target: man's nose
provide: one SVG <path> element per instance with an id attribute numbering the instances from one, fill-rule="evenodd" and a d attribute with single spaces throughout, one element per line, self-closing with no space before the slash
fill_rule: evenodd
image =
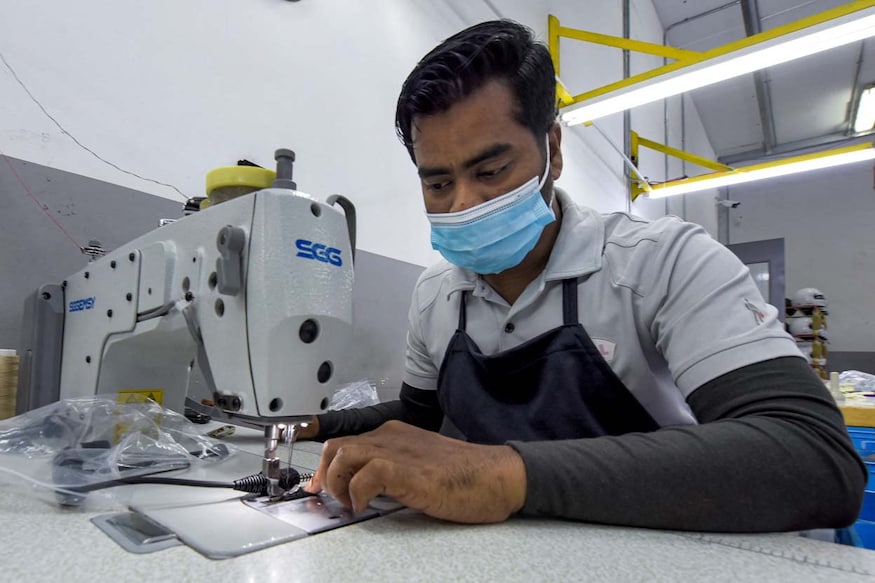
<path id="1" fill-rule="evenodd" d="M 488 199 L 482 189 L 473 184 L 468 181 L 457 181 L 452 206 L 449 212 L 458 212 L 466 210 L 483 203 Z"/>

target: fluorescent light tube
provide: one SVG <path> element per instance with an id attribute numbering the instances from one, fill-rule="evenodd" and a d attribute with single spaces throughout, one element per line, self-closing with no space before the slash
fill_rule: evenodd
<path id="1" fill-rule="evenodd" d="M 858 133 L 871 130 L 875 124 L 875 87 L 868 87 L 861 95 L 855 115 L 854 126 L 854 132 Z"/>
<path id="2" fill-rule="evenodd" d="M 609 93 L 567 108 L 559 117 L 566 125 L 576 125 L 728 79 L 800 58 L 819 52 L 861 40 L 875 35 L 875 7 L 862 10 L 749 46 L 728 52 L 720 48 L 704 53 L 704 60 Z"/>
<path id="3" fill-rule="evenodd" d="M 862 161 L 875 159 L 875 148 L 872 143 L 811 154 L 740 168 L 734 170 L 703 175 L 687 179 L 652 185 L 652 190 L 646 195 L 653 199 L 750 182 Z"/>

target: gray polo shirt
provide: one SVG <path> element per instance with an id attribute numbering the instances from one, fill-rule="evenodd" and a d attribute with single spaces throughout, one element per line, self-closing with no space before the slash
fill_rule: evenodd
<path id="1" fill-rule="evenodd" d="M 617 376 L 662 427 L 697 423 L 684 398 L 704 383 L 740 367 L 781 356 L 801 356 L 793 339 L 786 333 L 774 307 L 764 302 L 746 267 L 722 245 L 713 240 L 702 227 L 670 216 L 652 222 L 620 212 L 603 215 L 575 203 L 558 188 L 557 197 L 562 209 L 561 229 L 546 268 L 511 306 L 476 274 L 443 261 L 425 270 L 416 285 L 410 307 L 404 382 L 417 389 L 436 390 L 438 374 L 449 341 L 457 327 L 462 291 L 471 291 L 467 296 L 467 333 L 486 356 L 507 350 L 562 324 L 562 279 L 578 278 L 579 320 Z"/>

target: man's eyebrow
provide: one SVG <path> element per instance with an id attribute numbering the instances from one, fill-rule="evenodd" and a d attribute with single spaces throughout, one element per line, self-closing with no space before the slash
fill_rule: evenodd
<path id="1" fill-rule="evenodd" d="M 487 147 L 483 150 L 462 164 L 463 168 L 468 169 L 489 159 L 500 155 L 510 150 L 513 146 L 508 143 L 498 143 Z M 449 168 L 433 167 L 419 167 L 418 172 L 420 178 L 427 178 L 433 176 L 450 174 Z"/>

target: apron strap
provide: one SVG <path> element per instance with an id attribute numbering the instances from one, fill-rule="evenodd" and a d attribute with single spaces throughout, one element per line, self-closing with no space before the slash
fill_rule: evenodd
<path id="1" fill-rule="evenodd" d="M 460 291 L 460 303 L 459 316 L 458 329 L 464 331 L 466 328 L 466 309 L 465 290 Z"/>
<path id="2" fill-rule="evenodd" d="M 565 279 L 563 282 L 563 320 L 565 325 L 572 324 L 574 325 L 579 324 L 578 309 L 578 299 L 577 295 L 578 279 Z"/>

